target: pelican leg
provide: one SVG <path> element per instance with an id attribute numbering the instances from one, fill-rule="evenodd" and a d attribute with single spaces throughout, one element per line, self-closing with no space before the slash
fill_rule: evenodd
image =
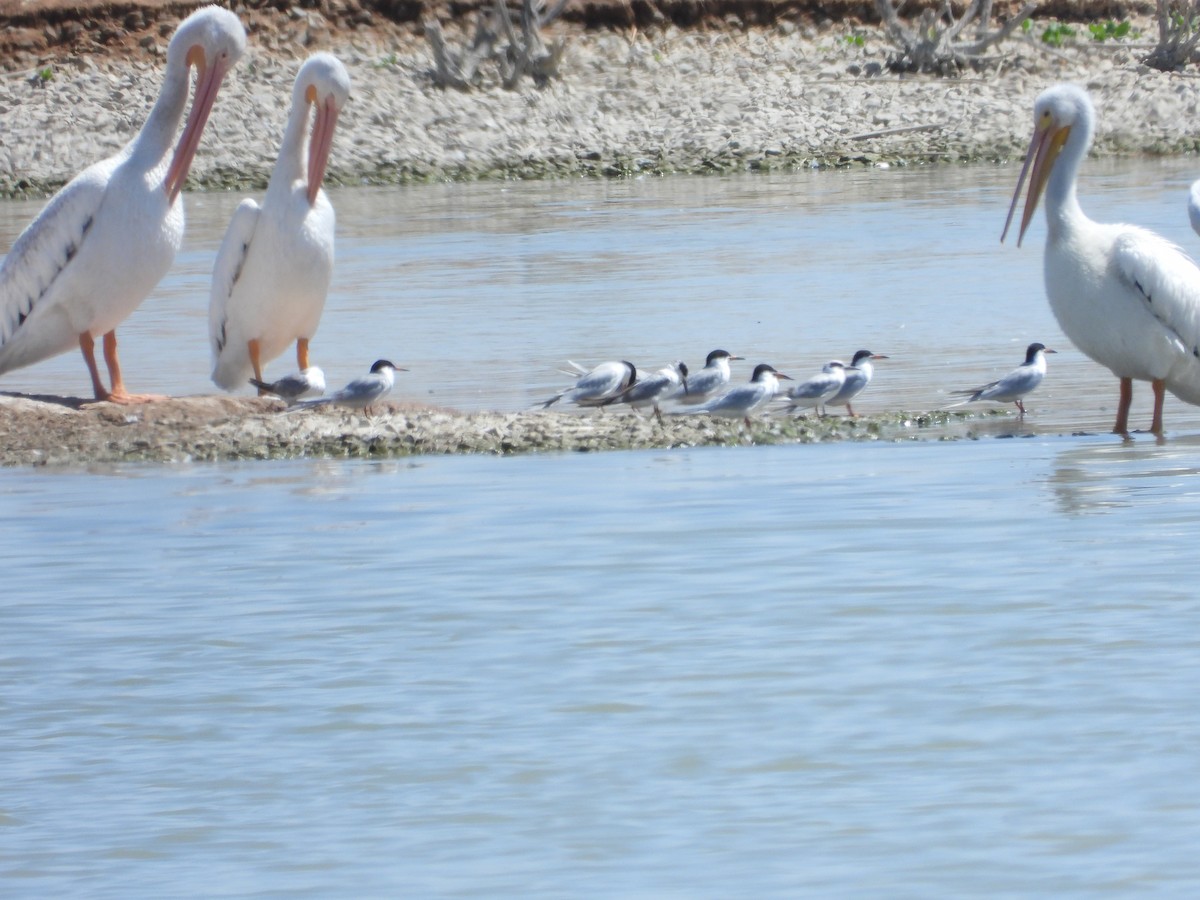
<path id="1" fill-rule="evenodd" d="M 1133 393 L 1132 378 L 1120 378 L 1120 388 L 1119 401 L 1116 421 L 1112 433 L 1124 435 L 1128 435 L 1128 419 Z"/>
<path id="2" fill-rule="evenodd" d="M 1160 436 L 1163 434 L 1163 407 L 1165 396 L 1165 382 L 1161 379 L 1152 381 L 1152 388 L 1154 396 L 1154 400 L 1152 420 L 1150 432 Z"/>
<path id="3" fill-rule="evenodd" d="M 95 401 L 103 401 L 108 399 L 109 393 L 101 381 L 94 352 L 94 339 L 90 332 L 84 332 L 79 335 L 79 345 L 92 381 Z"/>
<path id="4" fill-rule="evenodd" d="M 301 372 L 309 368 L 309 340 L 306 338 L 297 338 L 296 349 L 298 367 Z"/>
<path id="5" fill-rule="evenodd" d="M 260 342 L 256 339 L 250 339 L 247 344 L 248 354 L 252 367 L 256 381 L 263 381 L 262 374 L 261 363 Z M 269 393 L 259 387 L 258 395 L 263 396 Z"/>
<path id="6" fill-rule="evenodd" d="M 105 361 L 110 376 L 111 390 L 106 398 L 110 402 L 126 405 L 145 403 L 166 398 L 156 395 L 132 395 L 128 393 L 124 385 L 117 349 L 117 342 L 115 329 L 105 334 L 103 338 L 103 349 Z"/>

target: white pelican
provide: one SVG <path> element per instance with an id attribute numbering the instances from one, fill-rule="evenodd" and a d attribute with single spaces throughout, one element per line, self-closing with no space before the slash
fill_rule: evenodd
<path id="1" fill-rule="evenodd" d="M 353 380 L 343 388 L 326 397 L 301 402 L 292 408 L 309 408 L 326 405 L 331 405 L 362 409 L 369 415 L 372 406 L 390 392 L 394 385 L 395 371 L 408 371 L 398 367 L 388 360 L 381 359 L 374 362 L 368 374 Z"/>
<path id="2" fill-rule="evenodd" d="M 846 405 L 848 414 L 853 417 L 857 415 L 852 409 L 852 400 L 864 391 L 873 377 L 873 360 L 889 359 L 886 355 L 873 353 L 869 350 L 861 349 L 854 354 L 851 365 L 845 368 L 845 376 L 843 386 L 825 402 L 825 407 Z"/>
<path id="3" fill-rule="evenodd" d="M 711 399 L 727 387 L 731 380 L 730 361 L 744 359 L 718 348 L 708 354 L 705 367 L 689 377 L 685 392 L 675 398 L 678 403 L 688 405 L 701 404 Z"/>
<path id="4" fill-rule="evenodd" d="M 97 401 L 138 402 L 125 389 L 118 358 L 115 329 L 141 303 L 168 270 L 182 241 L 185 214 L 179 196 L 222 79 L 245 50 L 245 31 L 234 13 L 211 5 L 194 12 L 180 24 L 168 46 L 164 80 L 158 99 L 137 136 L 116 155 L 88 167 L 57 193 L 18 238 L 0 266 L 0 374 L 38 362 L 78 346 L 84 355 Z M 185 127 L 172 156 L 171 145 L 187 103 L 190 69 L 197 69 L 195 95 Z M 94 339 L 101 334 L 111 387 L 104 388 L 95 362 Z"/>
<path id="5" fill-rule="evenodd" d="M 1200 179 L 1192 183 L 1189 190 L 1188 207 L 1189 221 L 1194 231 L 1200 236 Z"/>
<path id="6" fill-rule="evenodd" d="M 1047 368 L 1045 354 L 1052 354 L 1057 352 L 1045 347 L 1041 342 L 1035 342 L 1028 346 L 1023 363 L 1004 377 L 976 389 L 954 391 L 950 393 L 961 395 L 971 395 L 961 403 L 981 401 L 1014 402 L 1023 418 L 1026 411 L 1023 405 L 1023 397 L 1038 387 L 1044 378 Z"/>
<path id="7" fill-rule="evenodd" d="M 663 422 L 660 403 L 675 396 L 687 387 L 688 367 L 681 361 L 671 366 L 663 367 L 653 375 L 632 385 L 621 393 L 604 401 L 600 405 L 619 403 L 628 404 L 632 409 L 637 410 L 651 406 L 660 424 Z"/>
<path id="8" fill-rule="evenodd" d="M 725 418 L 743 418 L 747 428 L 751 425 L 749 417 L 755 412 L 769 404 L 779 391 L 778 379 L 792 379 L 766 364 L 759 364 L 755 368 L 750 382 L 735 387 L 724 394 L 703 404 L 683 411 L 687 413 L 703 413 Z"/>
<path id="9" fill-rule="evenodd" d="M 1078 348 L 1120 378 L 1120 394 L 1114 432 L 1127 435 L 1133 380 L 1151 381 L 1155 400 L 1150 431 L 1161 436 L 1164 389 L 1189 403 L 1200 404 L 1200 268 L 1176 246 L 1152 232 L 1133 225 L 1093 223 L 1081 210 L 1076 195 L 1076 177 L 1092 140 L 1095 118 L 1092 104 L 1084 89 L 1063 83 L 1044 91 L 1034 103 L 1034 134 L 1009 211 L 1002 239 L 1006 236 L 1027 174 L 1030 184 L 1018 237 L 1018 247 L 1044 191 L 1048 231 L 1044 260 L 1045 286 L 1050 305 L 1063 331 Z"/>
<path id="10" fill-rule="evenodd" d="M 787 408 L 788 413 L 798 410 L 807 410 L 821 407 L 824 401 L 833 396 L 841 389 L 845 381 L 845 366 L 841 361 L 833 360 L 823 366 L 819 373 L 794 386 L 786 392 L 786 398 L 789 402 Z"/>
<path id="11" fill-rule="evenodd" d="M 335 212 L 321 187 L 328 160 L 337 116 L 350 95 L 350 79 L 342 63 L 329 53 L 315 53 L 301 66 L 294 84 L 291 109 L 276 163 L 261 206 L 252 199 L 243 200 L 233 215 L 214 265 L 209 314 L 214 363 L 212 381 L 228 391 L 244 386 L 250 377 L 263 381 L 262 365 L 280 355 L 295 340 L 299 370 L 309 369 L 308 344 L 318 327 L 331 278 L 334 259 Z M 310 118 L 314 119 L 307 148 Z"/>
<path id="12" fill-rule="evenodd" d="M 581 375 L 573 387 L 550 398 L 542 403 L 543 408 L 547 408 L 561 399 L 585 407 L 598 407 L 618 396 L 637 382 L 637 373 L 634 365 L 626 361 L 610 361 L 601 364 Z"/>

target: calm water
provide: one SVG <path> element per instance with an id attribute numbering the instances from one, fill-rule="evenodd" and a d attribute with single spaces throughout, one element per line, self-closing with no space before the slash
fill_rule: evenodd
<path id="1" fill-rule="evenodd" d="M 1199 411 L 1170 400 L 1166 442 L 1107 436 L 1115 387 L 1060 337 L 1040 290 L 1040 223 L 1023 250 L 997 244 L 1013 170 L 809 173 L 779 178 L 426 188 L 338 194 L 342 258 L 314 355 L 336 382 L 383 354 L 404 359 L 407 394 L 465 407 L 522 408 L 558 385 L 561 359 L 696 360 L 715 345 L 804 372 L 864 345 L 889 355 L 861 408 L 925 408 L 945 402 L 941 390 L 995 378 L 1036 338 L 1061 350 L 1027 420 L 988 427 L 1012 439 L 530 457 L 0 471 L 0 545 L 8 548 L 0 602 L 0 894 L 7 896 L 964 896 L 1194 896 L 1200 888 L 1200 700 Z M 235 196 L 190 197 L 189 245 L 170 278 L 121 333 L 134 389 L 206 392 L 205 275 Z M 1189 163 L 1094 166 L 1084 201 L 1096 217 L 1127 216 L 1191 245 L 1183 203 Z M 69 356 L 4 378 L 4 389 L 79 392 L 82 364 Z M 33 210 L 0 205 L 0 247 Z"/>

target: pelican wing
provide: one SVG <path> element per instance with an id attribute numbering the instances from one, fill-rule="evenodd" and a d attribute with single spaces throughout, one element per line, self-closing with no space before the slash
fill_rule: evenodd
<path id="1" fill-rule="evenodd" d="M 242 201 L 235 210 L 219 250 L 214 266 L 209 307 L 210 335 L 214 356 L 218 358 L 226 342 L 226 323 L 230 301 L 250 249 L 261 211 L 259 204 L 254 200 L 249 198 Z"/>
<path id="2" fill-rule="evenodd" d="M 1200 359 L 1200 269 L 1179 247 L 1151 232 L 1138 228 L 1126 228 L 1114 243 L 1113 262 L 1122 279 L 1133 289 L 1178 345 L 1181 351 Z"/>
<path id="3" fill-rule="evenodd" d="M 13 337 L 71 263 L 86 239 L 105 196 L 106 187 L 114 162 L 107 160 L 88 168 L 59 191 L 19 236 L 0 265 L 0 348 Z"/>

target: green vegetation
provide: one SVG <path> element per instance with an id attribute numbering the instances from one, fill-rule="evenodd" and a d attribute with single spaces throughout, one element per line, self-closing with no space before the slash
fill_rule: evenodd
<path id="1" fill-rule="evenodd" d="M 1112 20 L 1101 23 L 1089 23 L 1088 28 L 1094 41 L 1101 42 L 1109 40 L 1118 40 L 1128 37 L 1137 37 L 1138 33 L 1132 30 L 1131 22 L 1125 21 L 1118 23 Z"/>
<path id="2" fill-rule="evenodd" d="M 1041 40 L 1046 44 L 1053 47 L 1060 47 L 1069 40 L 1073 40 L 1076 34 L 1075 30 L 1071 26 L 1061 23 L 1056 22 L 1046 26 L 1041 35 Z"/>

